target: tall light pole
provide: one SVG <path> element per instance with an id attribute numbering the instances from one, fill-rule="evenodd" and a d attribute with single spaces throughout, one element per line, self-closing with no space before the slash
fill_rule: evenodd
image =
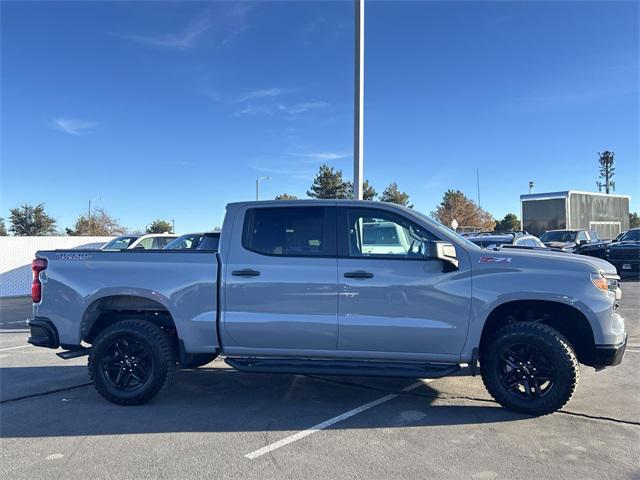
<path id="1" fill-rule="evenodd" d="M 256 179 L 256 200 L 259 200 L 259 186 L 261 181 L 264 180 L 268 180 L 272 178 L 268 176 L 263 176 Z"/>
<path id="2" fill-rule="evenodd" d="M 364 27 L 365 11 L 364 13 L 365 0 L 355 0 L 355 42 L 354 61 L 355 65 L 354 78 L 354 153 L 353 157 L 354 163 L 354 176 L 353 180 L 354 192 L 354 198 L 361 200 L 363 197 L 363 144 L 364 96 Z"/>
<path id="3" fill-rule="evenodd" d="M 103 200 L 102 197 L 96 197 L 98 198 L 90 199 L 89 198 L 88 218 L 88 234 L 90 237 L 91 233 L 92 220 L 91 213 L 91 206 L 92 200 L 100 201 Z"/>
<path id="4" fill-rule="evenodd" d="M 171 219 L 172 225 L 172 229 L 171 233 L 175 234 L 175 220 L 173 219 Z"/>

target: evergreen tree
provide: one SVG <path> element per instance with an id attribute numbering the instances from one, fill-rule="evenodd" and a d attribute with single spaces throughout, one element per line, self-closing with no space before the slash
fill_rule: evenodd
<path id="1" fill-rule="evenodd" d="M 349 184 L 343 180 L 342 171 L 326 165 L 321 165 L 314 179 L 311 188 L 307 192 L 307 196 L 318 199 L 345 199 L 349 198 Z"/>

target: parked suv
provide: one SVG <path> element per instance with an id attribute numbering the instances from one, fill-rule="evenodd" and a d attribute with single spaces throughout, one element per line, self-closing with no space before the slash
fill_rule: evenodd
<path id="1" fill-rule="evenodd" d="M 162 249 L 170 242 L 178 237 L 176 234 L 163 233 L 163 234 L 129 235 L 120 236 L 113 239 L 103 246 L 100 250 L 109 251 L 115 251 L 131 249 Z"/>
<path id="2" fill-rule="evenodd" d="M 492 232 L 484 232 L 467 236 L 466 238 L 480 247 L 493 249 L 502 246 L 526 247 L 531 248 L 547 248 L 542 241 L 533 235 L 528 234 L 528 232 L 508 232 L 504 233 Z"/>

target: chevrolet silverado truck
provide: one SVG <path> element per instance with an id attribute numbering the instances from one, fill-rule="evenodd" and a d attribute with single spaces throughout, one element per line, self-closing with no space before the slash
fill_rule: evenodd
<path id="1" fill-rule="evenodd" d="M 521 249 L 486 251 L 418 211 L 392 204 L 367 201 L 311 200 L 233 203 L 227 206 L 218 251 L 195 250 L 157 251 L 129 250 L 116 252 L 63 250 L 37 252 L 33 265 L 33 318 L 29 320 L 31 345 L 58 349 L 60 358 L 70 358 L 88 354 L 88 372 L 98 392 L 109 401 L 125 406 L 146 403 L 166 386 L 177 368 L 196 368 L 221 355 L 229 365 L 241 371 L 269 373 L 437 378 L 458 372 L 480 373 L 488 391 L 503 407 L 537 416 L 562 409 L 572 396 L 579 380 L 579 363 L 599 369 L 621 363 L 628 335 L 616 305 L 622 294 L 615 268 L 605 260 L 571 254 Z"/>

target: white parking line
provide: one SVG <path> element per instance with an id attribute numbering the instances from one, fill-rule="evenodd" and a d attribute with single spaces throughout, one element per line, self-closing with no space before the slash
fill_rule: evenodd
<path id="1" fill-rule="evenodd" d="M 245 455 L 245 458 L 253 460 L 265 454 L 292 443 L 344 420 L 396 398 L 401 395 L 399 394 L 390 394 L 368 403 L 362 405 L 335 417 L 292 435 L 259 449 Z M 434 380 L 435 379 L 424 379 L 409 386 L 403 389 L 402 392 L 408 392 Z"/>
<path id="2" fill-rule="evenodd" d="M 18 346 L 1 349 L 0 348 L 0 352 L 17 349 L 32 347 L 34 345 L 21 345 L 23 346 Z"/>
<path id="3" fill-rule="evenodd" d="M 626 349 L 626 352 L 639 353 L 640 353 L 640 350 Z"/>

